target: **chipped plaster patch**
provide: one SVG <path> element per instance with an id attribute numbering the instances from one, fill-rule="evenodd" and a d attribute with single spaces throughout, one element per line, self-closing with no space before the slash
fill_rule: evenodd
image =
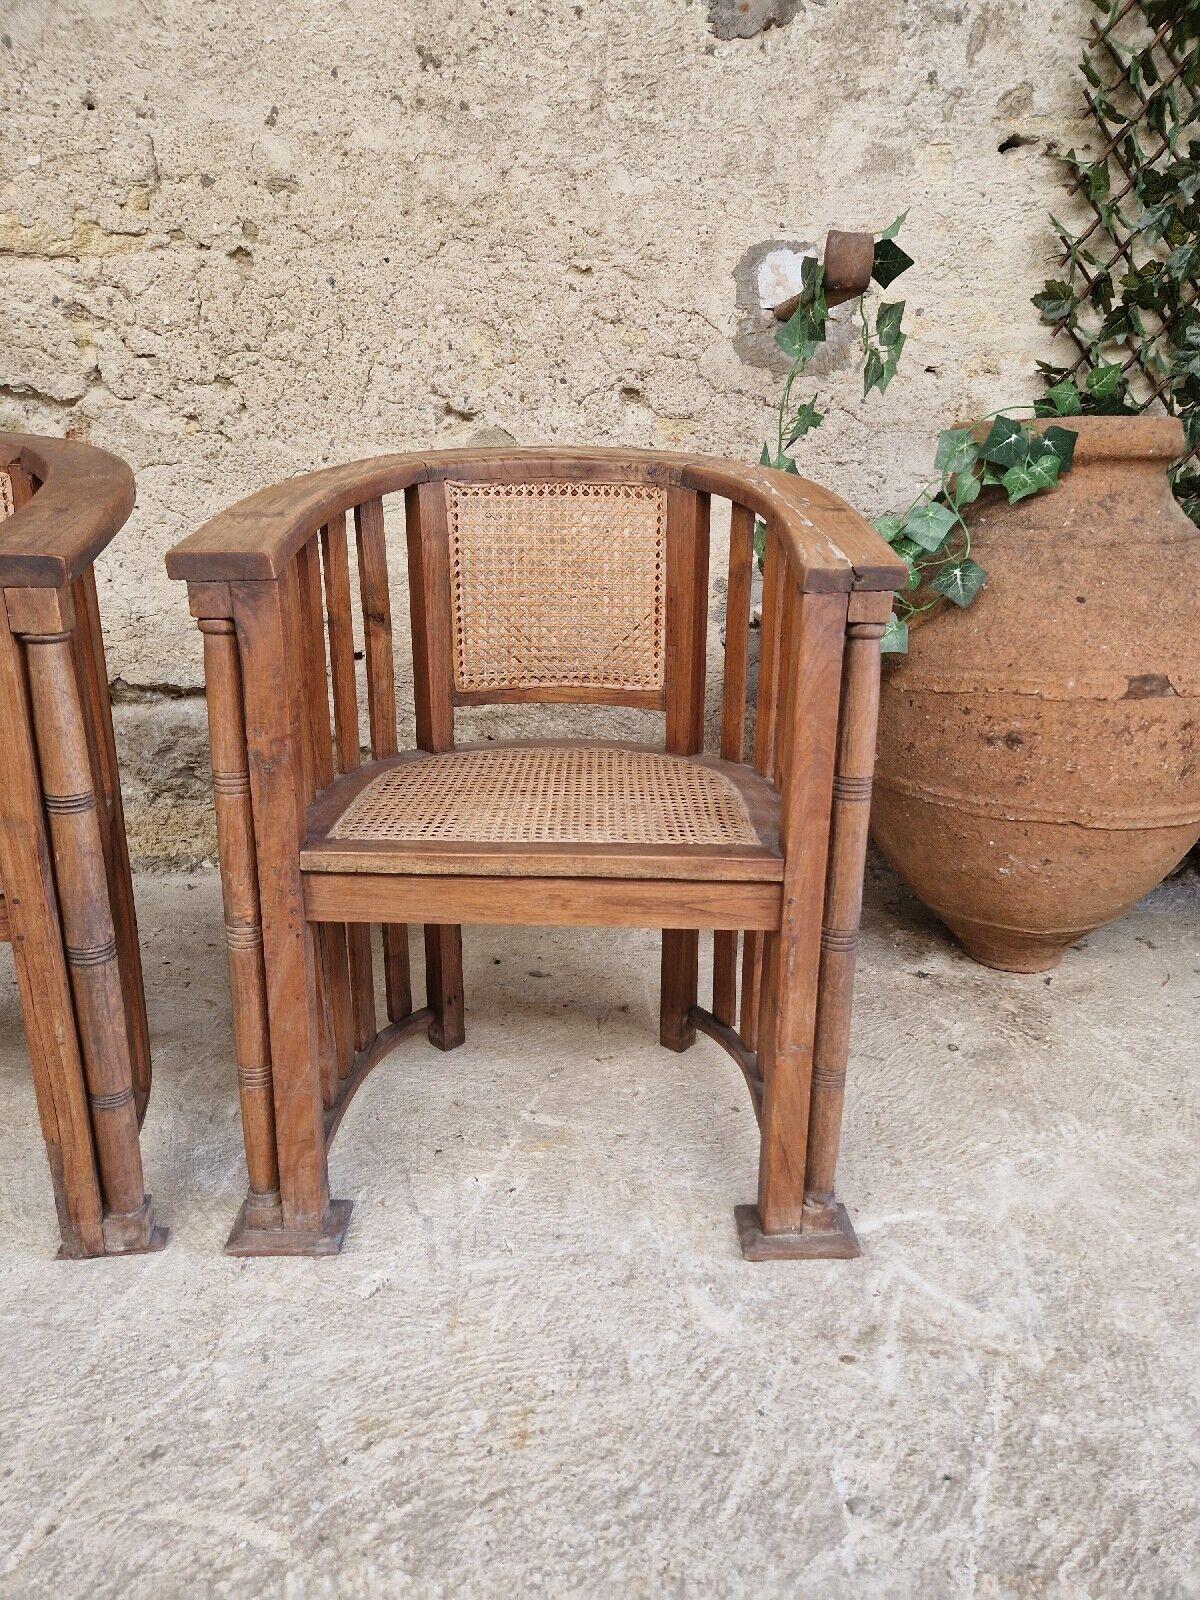
<path id="1" fill-rule="evenodd" d="M 811 242 L 775 239 L 761 242 L 746 250 L 734 269 L 737 323 L 733 344 L 741 358 L 750 365 L 782 371 L 789 366 L 786 358 L 775 343 L 776 326 L 770 309 L 800 290 L 803 258 L 816 254 L 816 246 Z"/>
<path id="2" fill-rule="evenodd" d="M 781 27 L 791 22 L 802 8 L 803 0 L 709 0 L 709 25 L 716 37 L 723 39 L 741 39 L 753 37 L 773 27 Z"/>

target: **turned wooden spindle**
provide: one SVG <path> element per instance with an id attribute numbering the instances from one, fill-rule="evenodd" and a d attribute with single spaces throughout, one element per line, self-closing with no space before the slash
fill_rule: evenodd
<path id="1" fill-rule="evenodd" d="M 279 1182 L 265 970 L 240 666 L 234 622 L 226 618 L 203 618 L 198 622 L 203 640 L 213 786 L 232 1002 L 234 1045 L 249 1183 L 246 1205 L 247 1223 L 260 1227 L 281 1226 Z"/>
<path id="2" fill-rule="evenodd" d="M 108 683 L 108 677 L 94 570 L 90 566 L 71 588 L 76 622 L 73 637 L 79 686 L 103 808 L 101 832 L 105 850 L 127 1021 L 133 1056 L 133 1076 L 138 1122 L 144 1117 L 151 1089 L 151 1059 L 143 976 Z"/>
<path id="3" fill-rule="evenodd" d="M 144 1191 L 133 1078 L 133 1046 L 129 1035 L 96 789 L 70 631 L 25 634 L 30 696 L 42 779 L 43 803 L 49 821 L 66 954 L 79 1027 L 101 1188 L 106 1208 L 105 1233 L 131 1246 L 149 1242 L 153 1229 L 149 1200 Z"/>
<path id="4" fill-rule="evenodd" d="M 805 1148 L 809 1116 L 820 936 L 826 873 L 830 803 L 836 755 L 836 734 L 847 607 L 846 595 L 797 592 L 794 578 L 788 577 L 783 611 L 792 624 L 781 657 L 792 664 L 781 684 L 778 739 L 783 773 L 780 834 L 785 863 L 781 925 L 767 939 L 768 972 L 762 986 L 771 999 L 760 1019 L 760 1064 L 764 1086 L 757 1221 L 763 1236 L 800 1233 L 805 1187 Z"/>
<path id="5" fill-rule="evenodd" d="M 234 582 L 230 590 L 239 646 L 265 964 L 269 977 L 267 995 L 283 1229 L 276 1232 L 254 1227 L 243 1212 L 226 1247 L 232 1253 L 258 1254 L 269 1240 L 272 1251 L 336 1252 L 348 1224 L 350 1203 L 330 1201 L 321 1077 L 324 1044 L 320 1015 L 320 971 L 313 925 L 306 919 L 299 859 L 311 786 L 311 770 L 306 748 L 304 684 L 296 670 L 296 651 L 301 632 L 298 590 L 293 566 L 272 581 Z"/>
<path id="6" fill-rule="evenodd" d="M 804 1230 L 829 1230 L 840 1224 L 854 1236 L 834 1194 L 849 1045 L 852 996 L 861 911 L 880 687 L 880 645 L 891 596 L 867 596 L 864 603 L 877 611 L 874 619 L 849 623 L 845 650 L 825 906 L 821 940 L 820 972 L 806 1166 L 806 1189 L 803 1224 Z"/>

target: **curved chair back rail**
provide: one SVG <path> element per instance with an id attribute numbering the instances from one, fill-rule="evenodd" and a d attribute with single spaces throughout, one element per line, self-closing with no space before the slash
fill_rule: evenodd
<path id="1" fill-rule="evenodd" d="M 78 442 L 2 433 L 0 437 L 0 487 L 7 488 L 0 527 L 0 736 L 6 763 L 0 798 L 0 937 L 11 939 L 42 1129 L 49 1156 L 65 1256 L 90 1256 L 158 1248 L 166 1236 L 156 1227 L 143 1184 L 138 1132 L 150 1092 L 151 1066 L 139 948 L 93 560 L 123 525 L 134 503 L 133 474 L 118 458 Z"/>
<path id="2" fill-rule="evenodd" d="M 532 448 L 405 453 L 371 458 L 305 474 L 259 491 L 216 516 L 168 552 L 168 575 L 189 582 L 278 578 L 304 542 L 324 523 L 366 501 L 469 472 L 534 473 L 565 478 L 599 476 L 617 466 L 639 465 L 658 482 L 726 498 L 773 525 L 803 588 L 810 590 L 895 589 L 907 580 L 907 569 L 865 519 L 834 494 L 805 479 L 770 469 L 696 455 L 629 450 Z"/>
<path id="3" fill-rule="evenodd" d="M 702 1031 L 729 1051 L 745 1076 L 763 1125 L 759 1201 L 742 1233 L 748 1255 L 847 1253 L 852 1236 L 832 1194 L 874 739 L 881 631 L 906 568 L 860 516 L 827 490 L 791 475 L 702 456 L 599 449 L 504 449 L 408 453 L 332 467 L 265 489 L 218 515 L 167 555 L 168 573 L 184 580 L 202 631 L 249 1191 L 229 1248 L 244 1254 L 337 1249 L 348 1208 L 329 1199 L 325 1153 L 351 1094 L 396 1042 L 425 1026 L 442 1049 L 463 1041 L 460 921 L 559 922 L 663 928 L 661 1042 L 682 1050 Z M 413 646 L 416 746 L 432 758 L 455 752 L 455 708 L 484 702 L 618 704 L 661 711 L 665 764 L 634 754 L 522 750 L 412 767 L 399 749 L 384 500 L 402 494 Z M 732 504 L 719 752 L 704 756 L 711 496 Z M 757 702 L 751 723 L 749 650 L 755 527 L 766 529 Z M 405 922 L 424 923 L 428 1007 L 413 1011 Z M 640 785 L 668 831 L 647 838 L 617 801 L 620 784 Z M 712 1010 L 697 1005 L 698 929 L 715 930 Z M 377 1028 L 370 924 L 381 926 L 388 1022 Z M 458 835 L 467 779 L 496 826 Z M 356 640 L 360 640 L 370 752 L 362 775 Z M 358 794 L 375 837 L 346 838 L 347 805 Z M 519 771 L 522 797 L 506 806 L 503 786 Z M 432 813 L 441 794 L 459 817 L 445 824 Z M 350 515 L 357 553 L 357 606 L 351 585 Z"/>
<path id="4" fill-rule="evenodd" d="M 107 452 L 80 442 L 0 432 L 0 471 L 12 479 L 16 508 L 22 513 L 0 524 L 0 588 L 64 588 L 83 576 L 127 520 L 134 506 L 134 475 L 124 462 Z"/>

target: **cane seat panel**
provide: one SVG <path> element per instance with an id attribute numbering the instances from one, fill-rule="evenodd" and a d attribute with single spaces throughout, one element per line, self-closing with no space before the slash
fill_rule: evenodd
<path id="1" fill-rule="evenodd" d="M 617 744 L 530 743 L 464 748 L 437 754 L 414 752 L 339 782 L 317 802 L 303 864 L 310 870 L 344 870 L 348 855 L 360 861 L 358 870 L 441 871 L 447 855 L 472 859 L 471 870 L 529 872 L 547 869 L 530 864 L 555 858 L 561 871 L 604 873 L 615 858 L 635 867 L 640 854 L 661 871 L 664 859 L 677 861 L 681 875 L 704 868 L 708 876 L 777 878 L 780 874 L 774 791 L 747 769 L 701 757 L 682 757 L 649 747 Z M 385 856 L 396 865 L 377 865 Z"/>

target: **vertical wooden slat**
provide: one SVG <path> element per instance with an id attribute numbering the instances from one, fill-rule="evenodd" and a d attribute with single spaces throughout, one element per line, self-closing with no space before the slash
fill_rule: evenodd
<path id="1" fill-rule="evenodd" d="M 786 697 L 792 722 L 780 731 L 787 754 L 781 800 L 781 844 L 785 861 L 781 929 L 769 938 L 772 1015 L 764 1017 L 763 1026 L 769 1030 L 762 1113 L 758 1207 L 761 1230 L 766 1234 L 799 1231 L 802 1221 L 820 949 L 847 603 L 847 595 L 802 593 L 792 598 L 796 635 L 794 688 Z"/>
<path id="2" fill-rule="evenodd" d="M 449 550 L 444 488 L 441 483 L 427 483 L 406 492 L 406 515 L 413 645 L 416 742 L 420 749 L 438 752 L 454 747 Z M 424 930 L 427 999 L 435 1014 L 429 1037 L 439 1048 L 452 1049 L 465 1039 L 461 927 L 447 924 L 426 924 Z"/>
<path id="3" fill-rule="evenodd" d="M 253 1227 L 281 1226 L 281 1216 L 266 979 L 241 675 L 234 623 L 228 617 L 199 619 L 203 641 L 212 775 L 230 982 L 235 1056 L 249 1183 L 246 1221 Z"/>
<path id="4" fill-rule="evenodd" d="M 337 767 L 340 774 L 352 771 L 360 762 L 360 740 L 346 518 L 343 512 L 320 530 L 328 626 Z M 370 925 L 355 923 L 346 926 L 351 993 L 354 1047 L 357 1052 L 367 1048 L 376 1036 L 377 1027 Z"/>
<path id="5" fill-rule="evenodd" d="M 748 686 L 748 647 L 754 559 L 753 542 L 754 514 L 745 507 L 734 504 L 731 509 L 722 709 L 721 754 L 724 759 L 739 762 L 743 759 Z"/>
<path id="6" fill-rule="evenodd" d="M 332 784 L 334 773 L 333 739 L 331 733 L 325 614 L 317 538 L 313 538 L 300 548 L 296 558 L 306 690 L 304 696 L 310 733 L 314 789 L 318 792 Z M 339 1082 L 349 1074 L 353 1061 L 353 1024 L 346 934 L 343 925 L 322 923 L 317 930 L 317 945 L 321 963 L 328 1044 L 323 1060 L 322 1089 L 327 1110 L 333 1103 Z"/>
<path id="7" fill-rule="evenodd" d="M 391 607 L 382 501 L 376 497 L 354 508 L 364 633 L 369 718 L 373 756 L 378 759 L 397 753 L 396 700 Z M 386 1003 L 389 1020 L 396 1022 L 409 1015 L 412 1009 L 407 927 L 398 924 L 383 927 L 383 939 Z"/>
<path id="8" fill-rule="evenodd" d="M 305 825 L 306 778 L 303 769 L 303 698 L 290 650 L 301 634 L 294 585 L 282 580 L 231 584 L 242 661 L 246 728 L 266 966 L 280 1186 L 285 1224 L 293 1232 L 316 1236 L 326 1233 L 330 1208 L 320 1069 L 320 1038 L 313 930 L 305 919 L 299 858 Z"/>
<path id="9" fill-rule="evenodd" d="M 733 504 L 731 511 L 722 697 L 721 757 L 738 763 L 743 759 L 747 700 L 749 623 L 753 574 L 753 542 L 754 514 L 746 507 Z M 738 932 L 719 929 L 714 935 L 713 974 L 713 1013 L 718 1021 L 732 1028 L 736 1021 Z"/>
<path id="10" fill-rule="evenodd" d="M 689 756 L 703 750 L 704 728 L 710 496 L 672 486 L 668 491 L 666 569 L 666 750 Z"/>
<path id="11" fill-rule="evenodd" d="M 758 684 L 755 709 L 754 766 L 761 775 L 771 776 L 773 769 L 783 592 L 781 584 L 785 569 L 777 532 L 768 522 L 764 558 L 764 572 Z M 749 930 L 744 939 L 739 1032 L 746 1049 L 756 1050 L 759 1036 L 760 994 L 763 953 L 763 935 Z"/>
<path id="12" fill-rule="evenodd" d="M 406 504 L 414 666 L 414 686 L 417 747 L 434 753 L 451 749 L 454 741 L 452 689 L 452 635 L 450 605 L 449 548 L 444 489 L 442 483 L 427 483 L 406 492 Z"/>
<path id="13" fill-rule="evenodd" d="M 672 486 L 668 491 L 666 569 L 665 747 L 674 754 L 693 755 L 703 750 L 704 734 L 710 499 L 708 495 Z M 697 1002 L 699 933 L 694 929 L 664 929 L 661 942 L 660 1043 L 675 1051 L 686 1050 L 696 1039 L 696 1030 L 688 1015 Z"/>
<path id="14" fill-rule="evenodd" d="M 821 949 L 821 966 L 815 1030 L 812 1090 L 806 1167 L 805 1230 L 832 1229 L 838 1222 L 835 1182 L 849 1048 L 851 1007 L 862 900 L 880 688 L 880 642 L 891 606 L 890 594 L 855 597 L 851 604 L 875 615 L 849 622 L 843 665 L 842 694 Z"/>
<path id="15" fill-rule="evenodd" d="M 103 1254 L 102 1204 L 81 1057 L 42 802 L 36 750 L 29 719 L 27 680 L 22 646 L 10 630 L 4 598 L 0 592 L 0 742 L 4 751 L 4 776 L 0 786 L 0 874 L 6 894 L 15 967 L 39 1116 L 51 1172 L 65 1255 L 87 1256 Z"/>

